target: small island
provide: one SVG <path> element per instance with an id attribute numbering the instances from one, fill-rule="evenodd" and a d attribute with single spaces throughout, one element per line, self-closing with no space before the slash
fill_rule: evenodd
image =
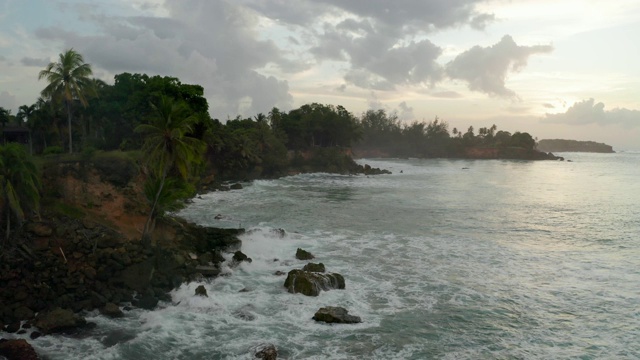
<path id="1" fill-rule="evenodd" d="M 606 153 L 615 153 L 612 146 L 602 143 L 591 141 L 583 141 L 560 139 L 543 139 L 538 142 L 537 149 L 544 152 L 583 152 Z"/>

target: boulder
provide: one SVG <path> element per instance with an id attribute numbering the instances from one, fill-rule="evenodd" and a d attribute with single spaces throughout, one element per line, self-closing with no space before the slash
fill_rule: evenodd
<path id="1" fill-rule="evenodd" d="M 214 266 L 197 266 L 194 271 L 205 277 L 214 277 L 219 275 L 221 271 L 220 270 L 220 269 Z"/>
<path id="2" fill-rule="evenodd" d="M 264 344 L 266 345 L 261 345 L 256 348 L 255 358 L 266 360 L 276 360 L 278 355 L 277 349 L 275 345 L 271 344 Z"/>
<path id="3" fill-rule="evenodd" d="M 199 285 L 195 290 L 195 295 L 198 296 L 208 297 L 208 295 L 205 287 L 203 286 L 205 285 Z"/>
<path id="4" fill-rule="evenodd" d="M 243 186 L 239 183 L 235 183 L 231 185 L 228 187 L 232 190 L 238 190 L 243 189 Z"/>
<path id="5" fill-rule="evenodd" d="M 300 293 L 307 296 L 318 296 L 322 290 L 341 289 L 345 289 L 345 281 L 342 275 L 336 273 L 322 274 L 296 269 L 290 271 L 285 281 L 284 285 L 290 293 Z"/>
<path id="6" fill-rule="evenodd" d="M 53 233 L 53 229 L 50 225 L 40 222 L 33 222 L 27 224 L 26 229 L 29 232 L 37 236 L 42 237 L 48 237 L 52 235 Z"/>
<path id="7" fill-rule="evenodd" d="M 300 260 L 310 260 L 316 258 L 310 253 L 300 248 L 298 248 L 296 252 L 296 258 Z"/>
<path id="8" fill-rule="evenodd" d="M 153 310 L 157 305 L 159 301 L 156 297 L 150 294 L 146 294 L 136 301 L 133 302 L 134 305 L 140 308 L 148 310 Z"/>
<path id="9" fill-rule="evenodd" d="M 122 317 L 125 315 L 124 314 L 116 304 L 112 303 L 107 303 L 105 306 L 100 309 L 100 313 L 104 315 L 113 318 L 117 318 Z"/>
<path id="10" fill-rule="evenodd" d="M 313 317 L 313 320 L 320 322 L 333 323 L 340 323 L 347 324 L 360 323 L 361 321 L 360 317 L 349 315 L 347 309 L 340 307 L 332 307 L 330 306 L 321 308 L 317 311 Z"/>
<path id="11" fill-rule="evenodd" d="M 251 263 L 252 261 L 252 259 L 250 258 L 245 254 L 240 251 L 236 251 L 233 256 L 232 259 L 234 262 L 239 263 L 245 261 Z"/>
<path id="12" fill-rule="evenodd" d="M 325 271 L 325 267 L 323 263 L 308 263 L 303 267 L 302 271 L 315 272 L 324 273 Z"/>
<path id="13" fill-rule="evenodd" d="M 34 349 L 26 340 L 22 339 L 16 339 L 8 340 L 2 339 L 0 342 L 0 356 L 2 356 L 9 360 L 36 360 L 40 359 L 40 358 Z"/>
<path id="14" fill-rule="evenodd" d="M 44 334 L 72 332 L 87 325 L 86 320 L 82 317 L 75 314 L 71 311 L 66 309 L 57 308 L 51 311 L 39 314 L 33 324 L 40 329 Z"/>

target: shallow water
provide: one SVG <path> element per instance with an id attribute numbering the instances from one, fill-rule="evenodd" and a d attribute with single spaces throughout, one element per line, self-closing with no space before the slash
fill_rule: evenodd
<path id="1" fill-rule="evenodd" d="M 98 324 L 95 334 L 82 340 L 50 335 L 33 341 L 33 345 L 50 359 L 250 359 L 256 347 L 267 342 L 277 345 L 281 358 L 300 359 L 640 359 L 640 153 L 597 154 L 564 153 L 572 162 L 539 161 L 397 160 L 362 160 L 372 166 L 390 169 L 393 175 L 367 177 L 309 174 L 247 184 L 243 190 L 203 195 L 179 215 L 204 225 L 247 228 L 242 249 L 254 262 L 245 263 L 211 282 L 186 284 L 172 293 L 173 301 L 154 311 L 133 310 L 123 319 L 106 319 L 93 312 L 88 318 Z M 283 287 L 284 278 L 273 273 L 302 267 L 305 263 L 294 258 L 298 246 L 314 253 L 329 271 L 344 274 L 347 289 L 323 292 L 317 297 L 289 294 Z M 310 319 L 318 308 L 329 305 L 342 306 L 364 320 L 358 325 L 324 325 Z M 199 284 L 206 286 L 210 298 L 192 297 Z M 274 231 L 282 227 L 287 235 L 281 239 Z M 214 220 L 216 214 L 224 214 L 224 220 Z"/>

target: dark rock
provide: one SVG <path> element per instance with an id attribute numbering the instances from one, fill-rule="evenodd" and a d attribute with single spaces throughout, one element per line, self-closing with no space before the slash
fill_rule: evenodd
<path id="1" fill-rule="evenodd" d="M 25 306 L 20 306 L 14 310 L 14 318 L 19 320 L 23 320 L 32 319 L 34 316 L 34 312 L 30 309 Z"/>
<path id="2" fill-rule="evenodd" d="M 298 248 L 295 255 L 297 259 L 302 260 L 310 260 L 316 258 L 310 253 L 300 248 Z"/>
<path id="3" fill-rule="evenodd" d="M 231 259 L 235 262 L 239 263 L 245 261 L 251 263 L 252 261 L 253 260 L 240 251 L 236 251 Z"/>
<path id="4" fill-rule="evenodd" d="M 345 289 L 345 282 L 342 275 L 335 273 L 324 274 L 316 273 L 296 269 L 290 271 L 285 281 L 284 285 L 290 293 L 300 293 L 307 296 L 318 296 L 322 290 L 341 289 Z"/>
<path id="5" fill-rule="evenodd" d="M 282 276 L 287 274 L 286 273 L 282 271 L 279 271 L 279 270 L 275 272 L 274 275 L 278 276 Z"/>
<path id="6" fill-rule="evenodd" d="M 149 287 L 153 272 L 154 272 L 154 263 L 153 259 L 147 259 L 147 260 L 130 266 L 125 269 L 121 273 L 121 281 L 132 290 L 135 290 L 140 292 Z"/>
<path id="7" fill-rule="evenodd" d="M 205 277 L 213 277 L 218 276 L 221 272 L 219 268 L 212 266 L 196 266 L 195 271 Z"/>
<path id="8" fill-rule="evenodd" d="M 101 343 L 106 347 L 111 347 L 118 344 L 127 342 L 134 339 L 136 336 L 135 334 L 119 330 L 115 330 L 108 333 L 105 337 L 101 339 Z"/>
<path id="9" fill-rule="evenodd" d="M 52 235 L 53 233 L 53 228 L 48 224 L 47 224 L 40 222 L 31 222 L 26 225 L 26 230 L 31 233 L 37 236 L 42 237 L 48 237 Z"/>
<path id="10" fill-rule="evenodd" d="M 159 301 L 155 296 L 148 294 L 143 296 L 138 300 L 133 303 L 136 306 L 143 309 L 149 310 L 153 310 L 157 305 Z"/>
<path id="11" fill-rule="evenodd" d="M 263 345 L 260 345 L 260 346 L 256 348 L 255 358 L 257 358 L 265 360 L 276 360 L 278 355 L 277 349 L 275 345 L 271 344 L 267 344 Z"/>
<path id="12" fill-rule="evenodd" d="M 100 308 L 100 313 L 103 315 L 113 318 L 119 318 L 124 316 L 124 314 L 116 304 L 112 303 L 106 303 L 104 307 Z"/>
<path id="13" fill-rule="evenodd" d="M 6 327 L 5 331 L 8 333 L 15 333 L 20 330 L 20 322 L 10 322 Z"/>
<path id="14" fill-rule="evenodd" d="M 360 317 L 349 315 L 347 310 L 341 307 L 323 307 L 318 310 L 313 317 L 313 319 L 320 322 L 333 323 L 342 323 L 347 324 L 360 323 L 361 321 Z"/>
<path id="15" fill-rule="evenodd" d="M 30 338 L 33 340 L 34 340 L 42 336 L 43 334 L 38 331 L 34 331 L 30 334 Z"/>
<path id="16" fill-rule="evenodd" d="M 272 233 L 278 237 L 279 238 L 284 238 L 286 234 L 285 230 L 281 228 L 277 228 L 279 229 L 271 229 L 271 233 Z"/>
<path id="17" fill-rule="evenodd" d="M 64 333 L 76 331 L 79 328 L 84 327 L 87 323 L 84 318 L 75 314 L 71 311 L 65 309 L 57 308 L 51 311 L 39 314 L 33 324 L 40 329 L 44 334 L 59 333 Z"/>
<path id="18" fill-rule="evenodd" d="M 325 267 L 323 263 L 317 263 L 319 264 L 313 263 L 309 263 L 305 265 L 302 270 L 304 271 L 315 272 L 324 273 L 325 271 Z"/>
<path id="19" fill-rule="evenodd" d="M 36 360 L 40 359 L 40 358 L 34 349 L 26 340 L 22 339 L 14 339 L 10 340 L 7 340 L 0 342 L 0 356 L 6 357 L 9 360 Z"/>
<path id="20" fill-rule="evenodd" d="M 239 183 L 235 183 L 231 185 L 228 187 L 232 190 L 238 190 L 243 189 L 243 186 Z"/>
<path id="21" fill-rule="evenodd" d="M 197 296 L 201 296 L 208 297 L 207 291 L 204 285 L 199 285 L 195 290 L 195 295 Z"/>

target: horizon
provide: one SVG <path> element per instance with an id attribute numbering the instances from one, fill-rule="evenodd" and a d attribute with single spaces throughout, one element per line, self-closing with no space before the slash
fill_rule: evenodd
<path id="1" fill-rule="evenodd" d="M 640 150 L 640 69 L 633 61 L 640 56 L 640 47 L 633 41 L 640 33 L 640 2 L 621 0 L 613 7 L 606 1 L 540 1 L 466 0 L 454 3 L 445 0 L 388 2 L 382 0 L 371 2 L 325 0 L 301 1 L 284 6 L 282 2 L 205 0 L 31 1 L 8 1 L 0 6 L 0 105 L 16 113 L 19 105 L 33 104 L 46 84 L 37 80 L 38 72 L 67 48 L 74 48 L 92 65 L 95 77 L 112 84 L 114 75 L 125 72 L 177 77 L 183 83 L 203 85 L 212 117 L 222 119 L 266 113 L 274 106 L 287 111 L 310 102 L 341 105 L 357 116 L 370 109 L 383 109 L 406 122 L 440 119 L 459 129 L 488 127 L 495 123 L 502 130 L 527 132 L 539 139 L 566 139 L 607 143 L 617 151 Z"/>

